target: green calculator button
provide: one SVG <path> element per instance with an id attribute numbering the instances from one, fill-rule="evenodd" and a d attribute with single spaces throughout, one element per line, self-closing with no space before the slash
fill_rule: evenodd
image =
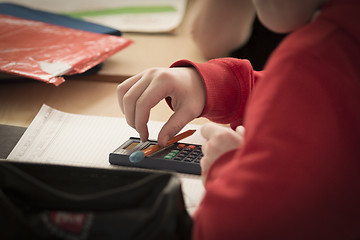
<path id="1" fill-rule="evenodd" d="M 179 150 L 173 150 L 167 154 L 164 158 L 165 159 L 171 159 L 175 157 L 179 152 Z"/>

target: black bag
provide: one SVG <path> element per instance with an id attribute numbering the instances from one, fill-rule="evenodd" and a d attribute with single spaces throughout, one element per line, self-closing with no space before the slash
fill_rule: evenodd
<path id="1" fill-rule="evenodd" d="M 172 173 L 132 171 L 88 168 L 54 165 L 0 161 L 0 239 L 64 239 L 68 240 L 85 239 L 190 239 L 191 233 L 192 221 L 185 208 L 179 179 Z"/>

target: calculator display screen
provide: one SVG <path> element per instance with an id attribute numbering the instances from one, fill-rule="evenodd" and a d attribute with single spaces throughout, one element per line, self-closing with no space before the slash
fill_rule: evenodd
<path id="1" fill-rule="evenodd" d="M 127 150 L 131 150 L 137 146 L 138 144 L 138 142 L 133 142 L 129 144 L 125 149 Z"/>

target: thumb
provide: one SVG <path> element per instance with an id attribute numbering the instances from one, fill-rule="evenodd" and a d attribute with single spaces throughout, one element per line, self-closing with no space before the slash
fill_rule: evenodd
<path id="1" fill-rule="evenodd" d="M 178 110 L 178 111 L 171 115 L 171 116 L 161 129 L 158 136 L 158 142 L 160 146 L 165 146 L 168 141 L 185 127 L 190 121 L 194 119 L 191 115 L 186 112 L 186 110 Z"/>
<path id="2" fill-rule="evenodd" d="M 244 136 L 245 132 L 245 128 L 241 125 L 238 126 L 238 128 L 237 126 L 235 130 L 239 135 Z"/>

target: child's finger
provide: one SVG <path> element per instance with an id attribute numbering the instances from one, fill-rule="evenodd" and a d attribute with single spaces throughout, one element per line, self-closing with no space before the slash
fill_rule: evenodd
<path id="1" fill-rule="evenodd" d="M 124 113 L 124 104 L 123 100 L 124 96 L 128 91 L 141 77 L 143 73 L 142 73 L 135 75 L 125 80 L 125 81 L 121 83 L 117 86 L 117 90 L 118 102 L 122 112 Z"/>
<path id="2" fill-rule="evenodd" d="M 167 85 L 163 81 L 160 86 L 158 81 L 152 80 L 146 89 L 141 93 L 132 109 L 134 109 L 134 123 L 135 129 L 139 132 L 141 140 L 143 141 L 147 140 L 148 134 L 147 122 L 149 121 L 150 111 L 155 106 L 166 97 L 168 96 L 168 89 Z"/>
<path id="3" fill-rule="evenodd" d="M 148 87 L 151 82 L 151 78 L 150 78 L 145 75 L 143 75 L 139 80 L 135 82 L 131 88 L 127 91 L 123 97 L 123 104 L 124 114 L 129 125 L 135 128 L 136 128 L 136 114 L 139 100 Z"/>
<path id="4" fill-rule="evenodd" d="M 209 139 L 215 135 L 218 131 L 222 131 L 224 130 L 223 127 L 211 122 L 212 123 L 207 123 L 203 125 L 201 129 L 201 133 L 204 138 L 208 140 Z"/>
<path id="5" fill-rule="evenodd" d="M 244 136 L 245 132 L 245 128 L 241 125 L 240 125 L 236 128 L 235 132 L 236 131 L 239 135 Z"/>
<path id="6" fill-rule="evenodd" d="M 158 137 L 158 141 L 160 145 L 165 145 L 170 138 L 174 136 L 184 128 L 186 124 L 188 124 L 192 119 L 193 121 L 194 117 L 190 115 L 186 108 L 181 108 L 174 112 L 170 117 L 168 120 L 164 125 L 160 131 Z"/>

